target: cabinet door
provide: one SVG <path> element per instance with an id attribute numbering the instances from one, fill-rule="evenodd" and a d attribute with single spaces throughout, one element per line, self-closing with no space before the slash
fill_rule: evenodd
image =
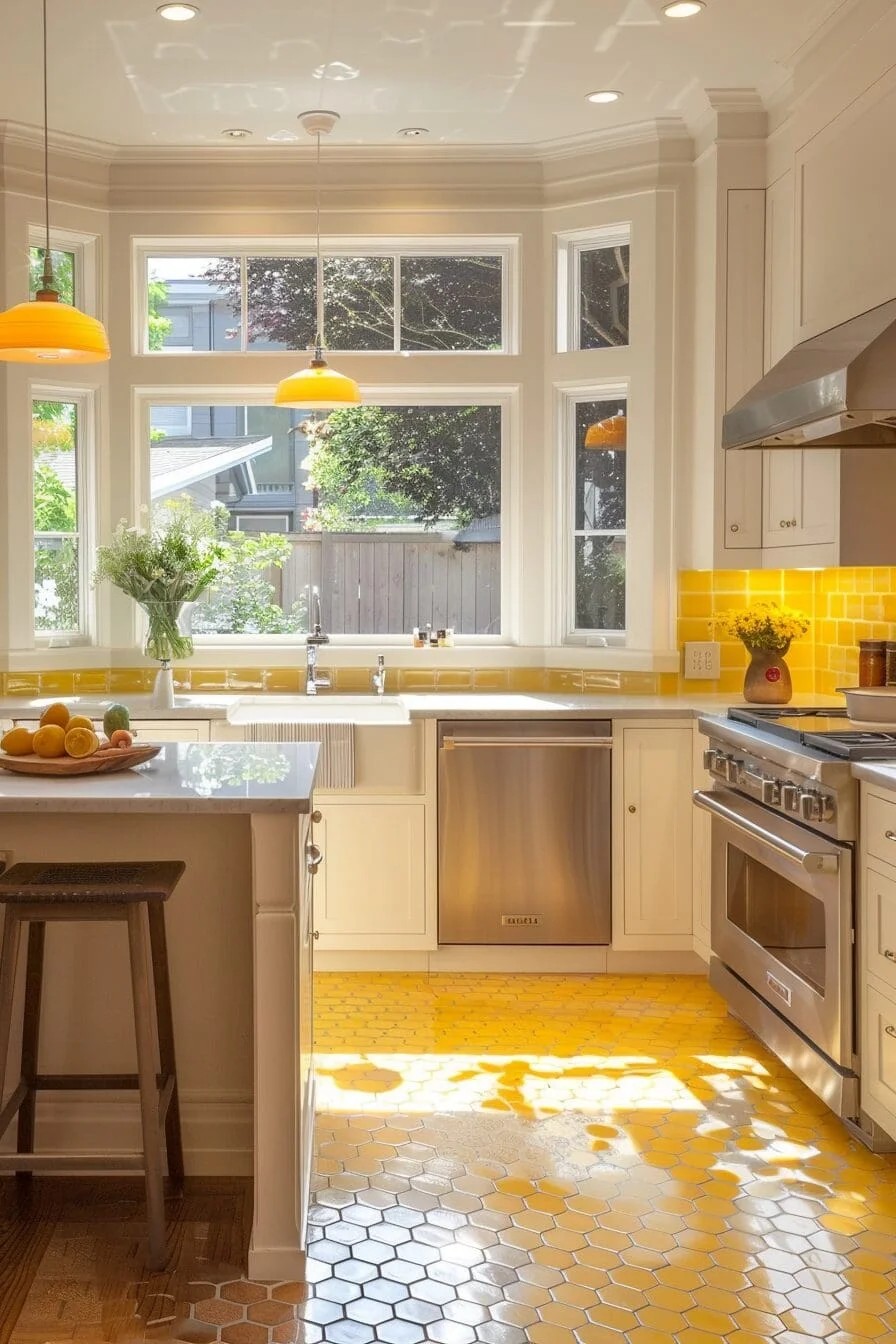
<path id="1" fill-rule="evenodd" d="M 209 721 L 165 720 L 133 720 L 131 726 L 140 743 L 187 742 L 204 742 L 209 740 Z"/>
<path id="2" fill-rule="evenodd" d="M 775 547 L 834 543 L 838 528 L 839 454 L 835 451 L 822 449 L 782 449 L 766 451 L 763 475 L 763 547 Z"/>
<path id="3" fill-rule="evenodd" d="M 315 881 L 316 926 L 321 936 L 320 947 L 369 950 L 374 947 L 421 945 L 426 934 L 425 835 L 424 804 L 340 804 L 321 799 L 322 822 L 314 829 L 326 856 Z"/>
<path id="4" fill-rule="evenodd" d="M 762 546 L 779 546 L 793 544 L 801 523 L 802 468 L 801 461 L 802 449 L 775 449 L 764 452 L 763 483 L 763 517 Z"/>
<path id="5" fill-rule="evenodd" d="M 692 949 L 693 920 L 693 819 L 692 815 L 693 737 L 691 725 L 668 727 L 623 727 L 622 732 L 620 798 L 622 810 L 622 874 L 621 913 L 617 900 L 614 910 L 613 946 L 621 948 Z"/>
<path id="6" fill-rule="evenodd" d="M 724 545 L 726 549 L 759 549 L 762 543 L 763 453 L 748 450 L 726 452 L 724 464 L 725 478 L 725 526 Z"/>

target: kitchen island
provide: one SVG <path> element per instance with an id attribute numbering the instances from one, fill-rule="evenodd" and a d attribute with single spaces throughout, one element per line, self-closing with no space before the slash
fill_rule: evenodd
<path id="1" fill-rule="evenodd" d="M 313 744 L 166 744 L 154 760 L 132 771 L 53 779 L 0 772 L 0 856 L 6 863 L 37 860 L 82 861 L 181 859 L 187 869 L 166 909 L 176 1048 L 188 1174 L 254 1176 L 254 1215 L 247 1273 L 254 1279 L 284 1280 L 302 1277 L 313 1124 L 311 1049 L 312 905 L 306 858 L 318 747 Z M 47 1072 L 129 1072 L 135 1055 L 126 946 L 121 926 L 69 924 L 48 927 L 40 1069 Z M 134 1094 L 71 1094 L 38 1103 L 37 1147 L 57 1151 L 124 1151 L 139 1148 L 139 1118 Z"/>

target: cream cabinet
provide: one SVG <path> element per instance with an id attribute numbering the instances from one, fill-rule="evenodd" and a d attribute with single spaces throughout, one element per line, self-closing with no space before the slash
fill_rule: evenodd
<path id="1" fill-rule="evenodd" d="M 621 720 L 614 723 L 614 756 L 613 849 L 614 859 L 612 947 L 619 950 L 692 950 L 694 915 L 694 844 L 692 792 L 694 739 L 693 723 L 664 720 Z"/>
<path id="2" fill-rule="evenodd" d="M 320 950 L 366 951 L 435 949 L 437 933 L 434 900 L 429 899 L 426 805 L 421 801 L 372 802 L 336 799 L 334 795 L 320 795 L 319 804 L 320 819 L 314 831 L 325 857 L 315 881 L 315 918 Z"/>
<path id="3" fill-rule="evenodd" d="M 774 449 L 763 453 L 763 509 L 762 544 L 764 548 L 791 546 L 835 544 L 838 522 L 839 454 L 835 451 L 820 449 Z"/>
<path id="4" fill-rule="evenodd" d="M 191 743 L 208 742 L 210 738 L 210 722 L 206 720 L 159 720 L 138 719 L 132 720 L 131 728 L 140 743 L 154 743 L 177 742 Z"/>
<path id="5" fill-rule="evenodd" d="M 861 1109 L 889 1135 L 896 1137 L 896 794 L 864 783 L 861 792 L 862 854 L 859 899 L 860 948 L 859 952 L 861 1089 Z"/>

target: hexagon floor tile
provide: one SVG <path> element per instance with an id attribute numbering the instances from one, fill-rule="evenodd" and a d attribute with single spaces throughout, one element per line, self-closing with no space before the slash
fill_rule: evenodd
<path id="1" fill-rule="evenodd" d="M 896 1339 L 896 1158 L 872 1155 L 733 1018 L 701 977 L 330 974 L 317 977 L 318 1124 L 307 1285 L 252 1284 L 221 1259 L 214 1225 L 197 1234 L 197 1253 L 177 1284 L 131 1283 L 126 1304 L 110 1309 L 108 1285 L 74 1271 L 71 1246 L 53 1237 L 11 1339 L 16 1344 L 61 1340 L 181 1340 L 188 1344 L 417 1344 L 748 1344 L 869 1343 Z M 106 1333 L 75 1333 L 93 1321 Z"/>

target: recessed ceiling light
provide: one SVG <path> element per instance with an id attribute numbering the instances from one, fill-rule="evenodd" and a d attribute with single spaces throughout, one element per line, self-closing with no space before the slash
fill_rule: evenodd
<path id="1" fill-rule="evenodd" d="M 420 127 L 405 127 L 398 130 L 397 134 L 406 138 L 419 138 L 429 134 L 428 128 Z"/>
<path id="2" fill-rule="evenodd" d="M 244 128 L 224 128 L 221 133 L 225 137 L 233 139 L 240 139 L 249 137 L 253 134 L 251 130 Z"/>
<path id="3" fill-rule="evenodd" d="M 288 129 L 282 129 L 266 136 L 267 141 L 275 143 L 292 143 L 297 142 L 300 138 L 298 134 Z"/>
<path id="4" fill-rule="evenodd" d="M 663 12 L 666 17 L 677 19 L 682 19 L 696 16 L 705 9 L 705 0 L 673 0 L 663 6 Z"/>
<path id="5" fill-rule="evenodd" d="M 597 104 L 609 104 L 619 100 L 623 96 L 619 91 L 611 90 L 599 90 L 586 95 L 588 101 Z"/>
<path id="6" fill-rule="evenodd" d="M 313 70 L 313 77 L 320 80 L 324 79 L 337 82 L 352 80 L 358 77 L 360 73 L 360 69 L 340 61 L 332 61 L 321 65 Z"/>
<path id="7" fill-rule="evenodd" d="M 157 13 L 164 19 L 174 22 L 184 22 L 194 19 L 200 12 L 197 6 L 185 3 L 168 3 L 157 7 Z"/>

